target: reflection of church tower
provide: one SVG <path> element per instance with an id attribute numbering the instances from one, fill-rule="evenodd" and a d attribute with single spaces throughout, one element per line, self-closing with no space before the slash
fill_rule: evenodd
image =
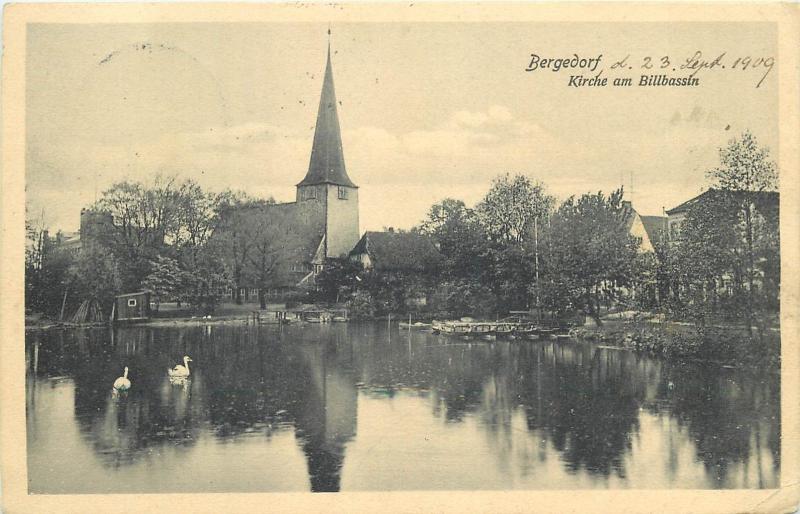
<path id="1" fill-rule="evenodd" d="M 330 42 L 329 42 L 327 60 L 308 171 L 306 176 L 297 186 L 296 199 L 298 203 L 311 201 L 320 203 L 324 214 L 324 241 L 325 257 L 338 257 L 347 254 L 359 240 L 358 188 L 348 177 L 345 166 L 331 63 Z"/>
<path id="2" fill-rule="evenodd" d="M 344 462 L 345 444 L 355 436 L 357 416 L 357 390 L 353 376 L 337 360 L 338 355 L 335 344 L 329 343 L 321 346 L 305 347 L 301 352 L 310 372 L 310 375 L 302 405 L 302 412 L 297 419 L 297 428 L 301 435 L 302 445 L 308 461 L 308 470 L 312 492 L 335 492 L 340 490 L 341 470 Z"/>

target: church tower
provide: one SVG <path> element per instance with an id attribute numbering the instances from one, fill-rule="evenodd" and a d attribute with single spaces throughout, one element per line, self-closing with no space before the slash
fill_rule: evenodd
<path id="1" fill-rule="evenodd" d="M 319 204 L 324 217 L 324 245 L 325 257 L 337 257 L 346 256 L 359 240 L 358 187 L 349 179 L 345 166 L 333 79 L 329 39 L 327 60 L 308 171 L 305 177 L 297 186 L 296 199 L 298 203 L 315 202 Z"/>

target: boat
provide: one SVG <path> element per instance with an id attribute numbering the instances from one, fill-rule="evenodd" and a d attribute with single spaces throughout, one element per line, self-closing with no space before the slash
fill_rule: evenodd
<path id="1" fill-rule="evenodd" d="M 441 333 L 450 336 L 469 336 L 472 328 L 470 323 L 462 322 L 445 322 L 441 329 Z"/>
<path id="2" fill-rule="evenodd" d="M 344 316 L 333 316 L 331 319 L 332 322 L 346 322 L 349 320 Z"/>
<path id="3" fill-rule="evenodd" d="M 519 337 L 523 337 L 529 339 L 537 339 L 538 335 L 536 332 L 536 326 L 532 323 L 519 323 L 515 330 L 515 335 Z"/>
<path id="4" fill-rule="evenodd" d="M 319 317 L 308 317 L 303 320 L 309 323 L 321 323 L 323 322 L 321 318 Z"/>
<path id="5" fill-rule="evenodd" d="M 498 323 L 496 326 L 496 334 L 498 338 L 504 338 L 513 339 L 515 330 L 515 324 L 509 323 Z"/>
<path id="6" fill-rule="evenodd" d="M 440 333 L 444 324 L 444 323 L 437 320 L 433 320 L 431 324 L 431 328 L 434 334 L 436 334 Z"/>
<path id="7" fill-rule="evenodd" d="M 491 323 L 470 323 L 470 335 L 484 339 L 492 340 L 496 338 L 496 334 L 495 325 Z"/>

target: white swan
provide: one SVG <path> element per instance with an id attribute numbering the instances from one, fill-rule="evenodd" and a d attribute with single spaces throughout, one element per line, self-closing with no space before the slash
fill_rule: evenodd
<path id="1" fill-rule="evenodd" d="M 128 391 L 131 387 L 131 381 L 127 378 L 128 374 L 128 369 L 127 365 L 124 369 L 124 373 L 123 376 L 117 378 L 113 384 L 113 390 L 120 392 Z"/>
<path id="2" fill-rule="evenodd" d="M 171 377 L 189 377 L 190 373 L 188 362 L 193 360 L 188 356 L 184 356 L 183 359 L 184 365 L 177 364 L 174 368 L 168 370 L 168 375 Z"/>

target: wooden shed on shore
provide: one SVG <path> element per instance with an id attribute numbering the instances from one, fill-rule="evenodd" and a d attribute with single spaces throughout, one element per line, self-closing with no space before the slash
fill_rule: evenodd
<path id="1" fill-rule="evenodd" d="M 141 291 L 139 292 L 129 293 L 116 296 L 111 317 L 112 321 L 136 321 L 149 319 L 150 315 L 150 301 L 151 291 Z"/>

